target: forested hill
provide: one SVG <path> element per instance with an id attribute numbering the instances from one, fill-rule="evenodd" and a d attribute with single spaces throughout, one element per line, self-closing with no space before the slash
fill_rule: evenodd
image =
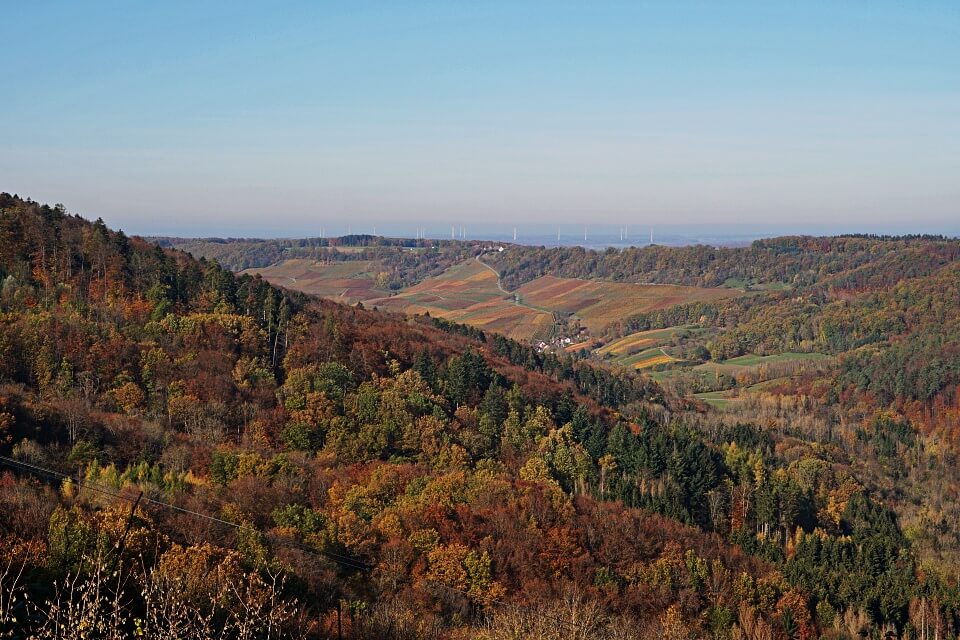
<path id="1" fill-rule="evenodd" d="M 444 240 L 403 239 L 369 235 L 349 235 L 335 238 L 278 239 L 196 238 L 157 237 L 149 239 L 165 247 L 180 249 L 198 258 L 215 260 L 223 266 L 237 272 L 245 270 L 267 267 L 289 260 L 303 259 L 324 262 L 376 262 L 378 271 L 384 271 L 389 277 L 389 289 L 394 290 L 413 285 L 429 277 L 439 275 L 452 265 L 475 256 L 481 243 Z"/>
<path id="2" fill-rule="evenodd" d="M 717 363 L 748 354 L 769 355 L 794 352 L 836 355 L 838 366 L 815 380 L 806 380 L 806 391 L 828 403 L 840 403 L 857 418 L 879 407 L 907 415 L 917 427 L 954 441 L 958 434 L 954 408 L 960 400 L 960 263 L 960 248 L 956 242 L 926 239 L 904 240 L 869 239 L 871 260 L 851 259 L 848 263 L 822 270 L 806 284 L 783 291 L 702 303 L 687 304 L 625 318 L 608 329 L 614 334 L 627 335 L 633 332 L 682 325 L 716 328 L 717 334 L 708 344 L 710 357 Z"/>
<path id="3" fill-rule="evenodd" d="M 507 244 L 507 251 L 486 258 L 501 273 L 503 286 L 510 291 L 543 275 L 585 279 L 602 279 L 624 282 L 679 284 L 706 287 L 722 286 L 781 285 L 797 289 L 831 280 L 847 288 L 881 284 L 873 278 L 877 272 L 894 273 L 893 266 L 901 266 L 900 277 L 912 275 L 918 266 L 957 260 L 960 255 L 960 240 L 936 236 L 891 236 L 849 235 L 832 237 L 794 236 L 757 240 L 748 247 L 716 247 L 701 245 L 682 247 L 651 246 L 599 251 L 576 247 L 552 248 Z M 367 235 L 353 235 L 339 238 L 272 239 L 204 238 L 195 239 L 166 237 L 150 238 L 162 246 L 182 249 L 199 258 L 214 260 L 234 271 L 272 266 L 290 258 L 326 261 L 379 261 L 399 289 L 439 274 L 452 265 L 474 255 L 484 243 L 449 240 L 393 239 Z"/>
<path id="4" fill-rule="evenodd" d="M 514 289 L 545 274 L 561 277 L 607 279 L 617 281 L 716 286 L 731 283 L 741 286 L 778 284 L 801 288 L 822 282 L 834 275 L 848 273 L 853 279 L 840 283 L 846 286 L 868 285 L 872 269 L 882 269 L 895 261 L 905 269 L 900 275 L 909 276 L 915 265 L 935 261 L 941 264 L 960 258 L 960 240 L 934 236 L 905 236 L 899 237 L 851 235 L 831 237 L 781 237 L 755 241 L 749 247 L 735 248 L 699 245 L 686 247 L 647 246 L 618 250 L 595 251 L 577 247 L 551 248 L 516 246 L 492 258 L 492 263 L 500 270 L 505 288 Z"/>
<path id="5" fill-rule="evenodd" d="M 362 638 L 833 638 L 936 632 L 943 638 L 957 629 L 960 595 L 950 572 L 919 564 L 914 545 L 921 535 L 901 530 L 897 516 L 857 474 L 857 461 L 831 436 L 808 441 L 817 416 L 803 399 L 735 419 L 694 411 L 644 379 L 537 352 L 509 340 L 427 317 L 404 318 L 292 295 L 264 282 L 106 228 L 51 207 L 3 194 L 0 205 L 0 604 L 0 634 L 44 638 L 74 637 L 73 630 L 96 629 L 96 637 L 179 637 L 196 638 L 337 637 Z M 880 414 L 860 428 L 859 448 L 890 453 L 913 436 L 909 424 Z"/>

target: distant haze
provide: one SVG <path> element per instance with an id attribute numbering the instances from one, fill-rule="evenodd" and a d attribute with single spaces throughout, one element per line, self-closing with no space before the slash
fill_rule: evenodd
<path id="1" fill-rule="evenodd" d="M 279 237 L 373 231 L 410 236 L 420 227 L 434 237 L 448 237 L 450 225 L 494 229 L 509 240 L 514 225 L 529 225 L 529 234 L 582 236 L 584 224 L 619 240 L 619 225 L 629 225 L 634 238 L 647 238 L 650 225 L 684 225 L 690 237 L 778 235 L 778 230 L 960 233 L 960 2 L 540 3 L 275 3 L 253 8 L 217 3 L 8 3 L 0 68 L 6 90 L 0 104 L 0 188 L 104 220 L 131 233 Z"/>
<path id="2" fill-rule="evenodd" d="M 664 224 L 648 228 L 597 224 L 581 226 L 565 225 L 525 224 L 509 227 L 503 224 L 480 223 L 449 228 L 430 223 L 418 225 L 409 222 L 378 224 L 352 224 L 341 222 L 280 234 L 267 232 L 259 233 L 254 229 L 248 229 L 249 233 L 234 235 L 199 233 L 191 237 L 310 239 L 320 237 L 339 237 L 349 234 L 374 234 L 396 238 L 451 239 L 488 242 L 550 247 L 580 246 L 593 249 L 641 247 L 651 244 L 667 246 L 686 246 L 700 244 L 715 246 L 744 246 L 758 239 L 792 235 L 832 236 L 841 234 L 868 233 L 884 235 L 929 234 L 960 237 L 960 223 L 886 225 L 882 224 L 786 225 L 714 224 Z"/>

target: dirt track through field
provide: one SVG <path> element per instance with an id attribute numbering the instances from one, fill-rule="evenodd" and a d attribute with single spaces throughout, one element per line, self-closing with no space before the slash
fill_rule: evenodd
<path id="1" fill-rule="evenodd" d="M 481 260 L 480 256 L 478 254 L 476 261 L 492 272 L 497 278 L 496 284 L 499 291 L 508 296 L 512 299 L 515 305 L 527 308 L 535 311 L 553 314 L 552 310 L 531 305 L 524 302 L 519 294 L 509 292 L 503 288 L 499 272 L 494 268 Z"/>

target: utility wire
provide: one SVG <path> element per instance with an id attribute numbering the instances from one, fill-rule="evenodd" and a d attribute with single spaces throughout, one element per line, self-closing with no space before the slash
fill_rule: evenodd
<path id="1" fill-rule="evenodd" d="M 98 493 L 134 503 L 138 499 L 101 486 L 54 470 L 4 456 L 0 456 L 0 462 L 16 469 L 56 479 L 76 481 L 81 488 L 86 488 Z M 140 500 L 158 506 L 241 531 L 245 531 L 257 534 L 261 533 L 258 529 L 154 499 L 143 494 Z M 323 556 L 343 566 L 362 571 L 370 571 L 374 566 L 357 559 L 332 552 L 315 550 L 294 541 L 293 546 L 309 553 Z M 568 631 L 586 631 L 585 627 L 560 617 L 540 612 L 531 612 L 532 615 L 548 621 Z M 469 598 L 470 594 L 468 591 L 430 580 L 430 584 Z M 509 603 L 496 599 L 491 599 L 489 603 L 499 607 L 516 606 L 515 603 Z"/>
<path id="2" fill-rule="evenodd" d="M 131 502 L 135 501 L 136 497 L 126 495 L 116 490 L 108 489 L 94 483 L 82 480 L 57 471 L 4 456 L 0 456 L 0 462 L 19 470 L 37 474 L 45 475 L 50 478 L 62 480 L 69 480 L 77 482 L 79 487 L 86 488 L 105 495 Z M 259 529 L 246 525 L 233 522 L 204 513 L 188 509 L 143 495 L 141 501 L 227 527 L 256 534 L 262 533 Z M 309 553 L 320 555 L 346 567 L 363 571 L 370 571 L 374 566 L 355 558 L 328 551 L 319 551 L 294 541 L 293 546 Z"/>

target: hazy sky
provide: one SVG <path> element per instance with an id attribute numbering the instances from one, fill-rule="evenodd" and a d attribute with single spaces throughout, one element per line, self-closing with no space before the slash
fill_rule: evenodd
<path id="1" fill-rule="evenodd" d="M 870 223 L 898 220 L 952 224 L 960 217 L 960 2 L 931 0 L 795 2 L 499 2 L 271 3 L 242 9 L 226 2 L 4 2 L 0 64 L 0 189 L 66 206 L 131 232 L 292 235 L 325 221 L 393 220 L 517 222 L 753 222 Z"/>

